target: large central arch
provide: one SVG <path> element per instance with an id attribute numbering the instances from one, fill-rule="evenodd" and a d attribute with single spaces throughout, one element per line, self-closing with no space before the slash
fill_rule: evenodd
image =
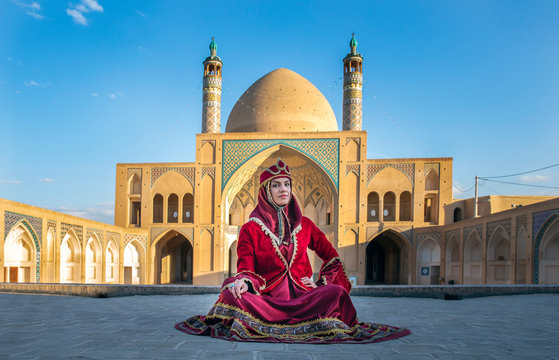
<path id="1" fill-rule="evenodd" d="M 173 283 L 192 284 L 193 278 L 193 247 L 191 241 L 183 234 L 175 230 L 169 230 L 157 239 L 153 246 L 153 276 L 154 284 L 168 284 Z"/>
<path id="2" fill-rule="evenodd" d="M 409 256 L 410 246 L 408 241 L 404 236 L 393 230 L 386 230 L 370 240 L 366 250 L 366 271 L 365 284 L 407 284 L 409 271 Z"/>
<path id="3" fill-rule="evenodd" d="M 283 144 L 277 144 L 254 155 L 235 171 L 223 189 L 222 198 L 222 217 L 225 221 L 224 227 L 227 249 L 231 247 L 238 238 L 239 226 L 247 221 L 253 208 L 257 205 L 260 173 L 266 168 L 276 163 L 277 159 L 280 158 L 289 165 L 293 180 L 292 189 L 293 195 L 298 202 L 305 216 L 313 220 L 332 242 L 337 234 L 337 225 L 338 193 L 337 186 L 326 172 L 315 160 L 298 150 Z M 316 259 L 313 252 L 309 256 L 313 268 L 319 268 L 321 264 L 314 264 L 320 259 Z M 231 266 L 233 260 L 229 254 L 230 259 L 225 259 L 224 264 Z"/>

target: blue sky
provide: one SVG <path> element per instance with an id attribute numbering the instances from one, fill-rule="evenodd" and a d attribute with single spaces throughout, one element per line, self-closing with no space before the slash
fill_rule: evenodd
<path id="1" fill-rule="evenodd" d="M 210 2 L 77 0 L 73 1 L 1 0 L 0 7 L 0 122 L 3 136 L 0 142 L 0 197 L 111 223 L 114 209 L 115 164 L 121 162 L 193 162 L 195 134 L 201 131 L 202 62 L 209 53 L 208 46 L 213 35 L 223 62 L 222 129 L 235 102 L 254 81 L 275 68 L 286 67 L 309 79 L 329 99 L 341 129 L 342 89 L 342 60 L 349 50 L 348 43 L 353 31 L 359 43 L 358 51 L 364 55 L 363 127 L 368 133 L 368 158 L 454 157 L 454 197 L 459 198 L 473 197 L 474 176 L 496 176 L 523 172 L 559 163 L 558 137 L 559 131 L 559 1 L 375 1 L 352 3 L 333 1 L 216 1 Z M 481 182 L 480 195 L 559 195 L 559 190 L 488 182 Z M 559 166 L 547 170 L 500 180 L 529 185 L 559 187 Z"/>

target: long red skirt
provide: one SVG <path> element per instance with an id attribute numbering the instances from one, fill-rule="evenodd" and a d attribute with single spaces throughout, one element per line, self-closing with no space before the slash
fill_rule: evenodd
<path id="1" fill-rule="evenodd" d="M 229 290 L 224 290 L 217 301 L 206 316 L 194 316 L 175 325 L 177 329 L 193 335 L 209 335 L 216 338 L 233 341 L 266 342 L 299 343 L 357 343 L 378 342 L 402 337 L 410 334 L 410 330 L 387 325 L 357 321 L 356 312 L 349 295 L 342 286 L 334 285 L 320 286 L 310 291 L 306 291 L 296 288 L 286 276 L 279 286 L 268 294 L 256 295 L 247 292 L 242 295 L 241 299 L 235 299 Z"/>

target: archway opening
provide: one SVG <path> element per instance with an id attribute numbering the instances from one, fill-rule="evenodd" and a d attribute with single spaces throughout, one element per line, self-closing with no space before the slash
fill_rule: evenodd
<path id="1" fill-rule="evenodd" d="M 81 248 L 76 236 L 71 230 L 65 235 L 60 247 L 60 281 L 63 283 L 81 283 Z"/>
<path id="2" fill-rule="evenodd" d="M 155 283 L 160 284 L 180 283 L 185 284 L 192 284 L 193 278 L 193 249 L 189 240 L 182 234 L 176 231 L 171 231 L 160 239 L 156 247 L 155 276 Z"/>
<path id="3" fill-rule="evenodd" d="M 123 263 L 124 277 L 124 284 L 142 284 L 142 251 L 139 246 L 133 241 L 129 242 L 124 249 Z"/>
<path id="4" fill-rule="evenodd" d="M 398 235 L 391 231 L 386 231 L 373 238 L 369 243 L 366 250 L 366 284 L 406 284 L 408 251 L 405 241 Z"/>
<path id="5" fill-rule="evenodd" d="M 34 282 L 35 264 L 35 250 L 32 239 L 21 225 L 10 231 L 6 239 L 4 246 L 4 252 L 5 256 L 4 265 L 4 282 Z"/>

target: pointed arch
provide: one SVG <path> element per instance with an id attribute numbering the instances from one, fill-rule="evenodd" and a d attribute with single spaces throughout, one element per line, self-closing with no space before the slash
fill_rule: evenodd
<path id="1" fill-rule="evenodd" d="M 435 190 L 439 190 L 439 174 L 433 169 L 431 169 L 425 176 L 425 190 L 430 190 L 434 191 Z"/>
<path id="2" fill-rule="evenodd" d="M 64 236 L 60 246 L 60 283 L 81 283 L 81 248 L 79 238 L 72 228 Z"/>
<path id="3" fill-rule="evenodd" d="M 511 241 L 508 232 L 500 225 L 495 228 L 488 241 L 487 254 L 487 273 L 486 275 L 487 283 L 510 283 L 511 251 Z"/>
<path id="4" fill-rule="evenodd" d="M 181 283 L 192 284 L 193 278 L 193 242 L 190 236 L 176 229 L 169 229 L 158 236 L 153 240 L 150 249 L 152 267 L 150 270 L 150 281 L 155 284 Z"/>
<path id="5" fill-rule="evenodd" d="M 463 276 L 464 280 L 464 284 L 481 284 L 482 256 L 482 245 L 481 238 L 477 231 L 478 230 L 473 230 L 469 235 L 464 244 L 464 272 Z"/>
<path id="6" fill-rule="evenodd" d="M 140 175 L 139 177 L 137 173 L 133 173 L 129 178 L 128 183 L 128 194 L 131 195 L 140 195 L 141 193 L 141 180 Z"/>
<path id="7" fill-rule="evenodd" d="M 36 260 L 39 258 L 37 248 L 33 237 L 34 233 L 32 228 L 26 220 L 21 220 L 12 227 L 6 236 L 4 243 L 4 259 L 5 275 L 4 282 L 39 282 L 39 273 L 40 263 Z"/>
<path id="8" fill-rule="evenodd" d="M 102 283 L 102 257 L 103 255 L 101 242 L 97 234 L 93 233 L 86 243 L 84 255 L 85 263 L 85 283 Z"/>
<path id="9" fill-rule="evenodd" d="M 445 271 L 445 279 L 447 282 L 451 282 L 455 284 L 460 284 L 461 253 L 460 250 L 460 242 L 458 238 L 455 234 L 452 234 L 446 244 Z"/>
<path id="10" fill-rule="evenodd" d="M 531 270 L 530 266 L 531 250 L 531 245 L 528 240 L 527 232 L 525 227 L 521 226 L 517 233 L 516 248 L 516 260 L 515 283 L 521 284 L 524 283 L 531 283 L 531 278 L 530 274 Z"/>
<path id="11" fill-rule="evenodd" d="M 130 241 L 124 246 L 123 256 L 124 284 L 144 284 L 144 279 L 145 255 L 145 250 L 142 244 L 138 241 L 134 239 Z"/>
<path id="12" fill-rule="evenodd" d="M 409 276 L 410 252 L 410 241 L 402 234 L 396 230 L 392 229 L 387 229 L 372 237 L 368 242 L 365 253 L 366 273 L 365 284 L 408 284 L 412 281 Z"/>
<path id="13" fill-rule="evenodd" d="M 119 251 L 118 247 L 112 239 L 108 241 L 105 252 L 105 283 L 110 284 L 119 283 Z"/>
<path id="14" fill-rule="evenodd" d="M 422 285 L 431 284 L 438 284 L 440 275 L 440 245 L 432 238 L 428 237 L 419 244 L 416 254 L 417 258 L 416 260 L 417 272 L 417 282 Z"/>
<path id="15" fill-rule="evenodd" d="M 559 213 L 554 213 L 545 221 L 538 233 L 535 240 L 534 255 L 534 283 L 549 284 L 555 284 L 559 283 Z"/>

